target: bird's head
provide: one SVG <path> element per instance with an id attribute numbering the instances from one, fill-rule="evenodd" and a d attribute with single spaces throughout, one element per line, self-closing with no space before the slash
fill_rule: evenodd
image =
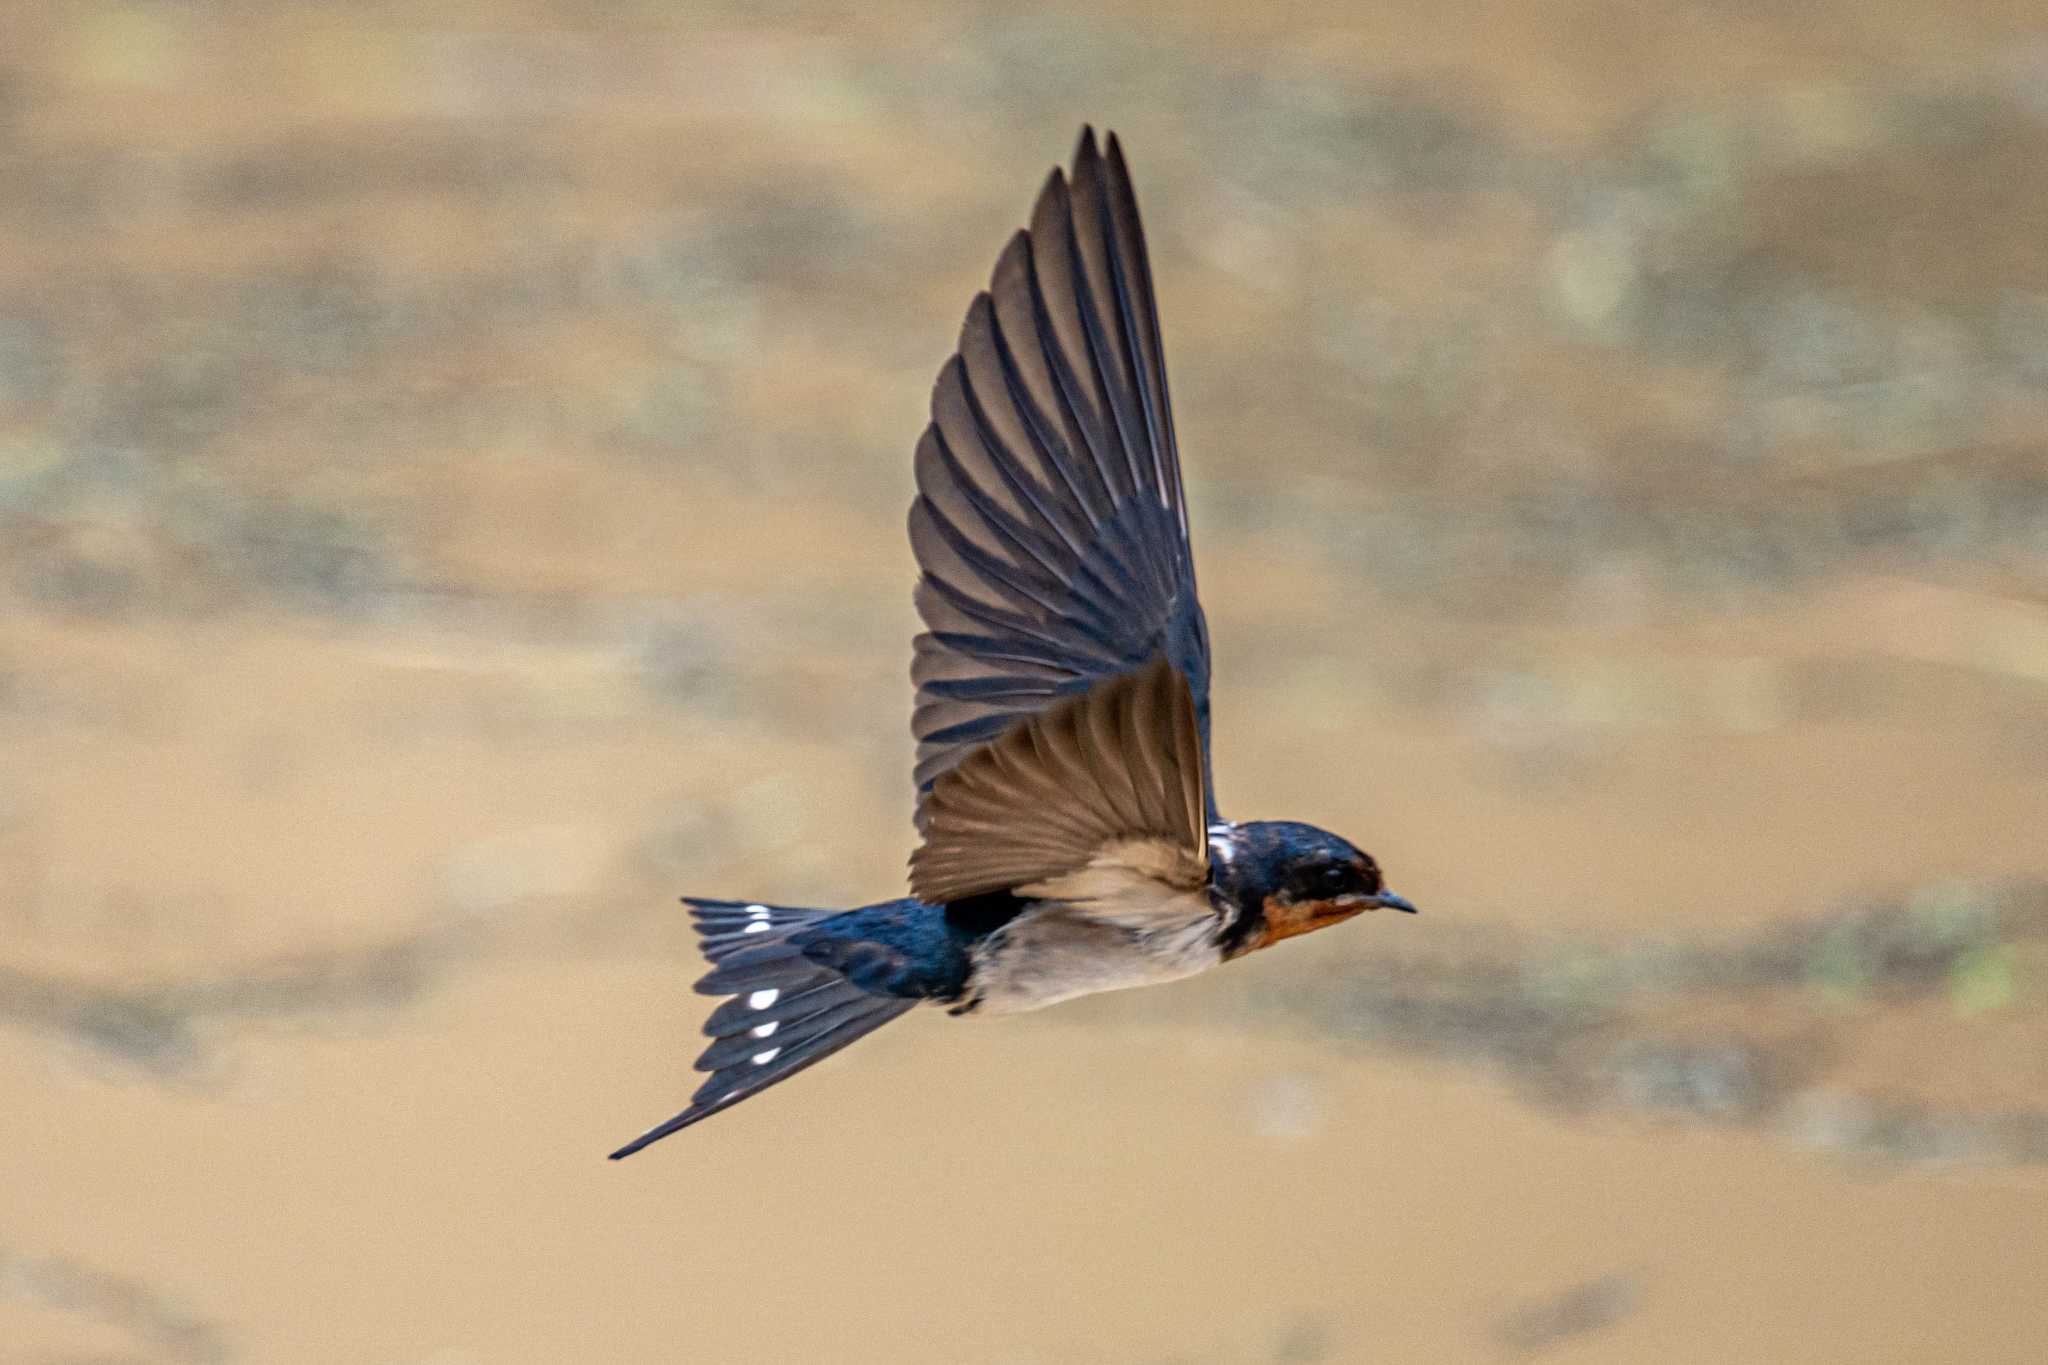
<path id="1" fill-rule="evenodd" d="M 1261 821 L 1215 828 L 1210 839 L 1216 896 L 1237 916 L 1224 933 L 1227 952 L 1233 957 L 1346 920 L 1366 911 L 1387 908 L 1415 914 L 1416 906 L 1387 890 L 1375 859 L 1342 838 L 1313 826 L 1294 822 Z"/>

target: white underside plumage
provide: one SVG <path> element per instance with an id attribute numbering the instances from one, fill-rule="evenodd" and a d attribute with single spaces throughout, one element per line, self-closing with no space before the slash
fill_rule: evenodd
<path id="1" fill-rule="evenodd" d="M 1224 959 L 1217 938 L 1221 922 L 1204 892 L 1185 895 L 1180 915 L 1150 914 L 1142 924 L 1100 915 L 1096 908 L 1049 901 L 1032 906 L 979 944 L 973 954 L 972 994 L 966 1006 L 977 1013 L 1004 1014 L 1034 1010 L 1083 995 L 1163 983 L 1191 976 L 1219 964 Z"/>
<path id="2" fill-rule="evenodd" d="M 1136 839 L 1108 850 L 1086 869 L 1055 880 L 1018 889 L 1036 902 L 976 947 L 970 997 L 963 1007 L 979 1013 L 1004 1014 L 1038 1009 L 1083 995 L 1170 982 L 1207 970 L 1224 960 L 1219 937 L 1225 925 L 1203 882 L 1188 883 L 1189 872 Z"/>

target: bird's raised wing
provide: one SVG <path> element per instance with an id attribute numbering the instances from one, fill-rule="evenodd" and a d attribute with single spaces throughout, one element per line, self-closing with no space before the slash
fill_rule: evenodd
<path id="1" fill-rule="evenodd" d="M 1084 129 L 1070 181 L 1055 168 L 1037 199 L 1028 229 L 1015 234 L 967 315 L 956 354 L 942 369 L 914 466 L 919 494 L 910 511 L 910 538 L 922 572 L 915 599 L 927 629 L 915 642 L 918 821 L 927 841 L 914 863 L 913 890 L 930 900 L 1013 886 L 1037 849 L 1042 873 L 1080 854 L 1074 838 L 1167 835 L 1206 867 L 1205 821 L 1215 809 L 1207 762 L 1209 661 L 1206 627 L 1196 588 L 1159 331 L 1142 228 L 1120 145 L 1112 133 L 1104 155 Z M 973 827 L 979 840 L 1032 803 L 1048 802 L 1034 832 L 975 862 L 953 841 Z M 1083 776 L 1085 789 L 1066 805 L 1052 804 L 1050 787 Z M 1198 794 L 1191 831 L 1178 804 L 1181 779 Z M 955 770 L 962 778 L 943 801 L 935 784 Z M 1098 765 L 1122 762 L 1131 776 L 1119 780 Z M 1180 719 L 1188 720 L 1193 748 L 1181 749 Z M 1109 813 L 1144 825 L 1114 829 Z"/>
<path id="2" fill-rule="evenodd" d="M 1207 880 L 1208 856 L 1200 740 L 1191 695 L 1182 674 L 1161 656 L 1138 672 L 1113 678 L 1019 722 L 939 776 L 918 811 L 924 841 L 911 858 L 912 893 L 927 902 L 950 902 L 993 891 L 1016 890 L 1032 895 L 1125 899 L 1135 877 L 1190 891 Z"/>

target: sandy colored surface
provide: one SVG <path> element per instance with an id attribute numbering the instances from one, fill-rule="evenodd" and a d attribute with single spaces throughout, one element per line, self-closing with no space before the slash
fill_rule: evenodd
<path id="1" fill-rule="evenodd" d="M 448 8 L 20 4 L 0 25 L 0 920 L 0 1362 L 870 1362 L 2034 1362 L 2048 1357 L 2048 130 L 2048 29 L 2031 6 L 1387 5 L 1349 16 L 1310 3 L 1132 12 L 621 6 L 482 0 Z M 1151 229 L 1215 654 L 1216 768 L 1227 814 L 1314 819 L 1368 846 L 1424 915 L 1372 918 L 1185 985 L 998 1022 L 914 1016 L 839 1060 L 620 1166 L 602 1153 L 680 1105 L 702 1008 L 678 893 L 840 904 L 895 895 L 908 849 L 909 456 L 933 373 L 995 252 L 1084 117 L 1125 134 Z"/>

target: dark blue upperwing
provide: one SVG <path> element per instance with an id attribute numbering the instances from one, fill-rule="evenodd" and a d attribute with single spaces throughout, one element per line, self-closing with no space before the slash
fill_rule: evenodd
<path id="1" fill-rule="evenodd" d="M 1206 625 L 1197 594 L 1158 323 L 1141 223 L 1120 145 L 1112 133 L 1103 156 L 1088 128 L 1077 147 L 1071 183 L 1055 168 L 1037 200 L 1028 229 L 1015 235 L 967 316 L 956 354 L 941 371 L 914 467 L 919 494 L 910 511 L 910 534 L 922 573 L 915 599 L 927 628 L 915 645 L 917 768 L 920 803 L 936 777 L 1022 718 L 1163 655 L 1185 676 L 1197 710 L 1207 815 L 1217 818 L 1208 765 L 1210 667 Z"/>

